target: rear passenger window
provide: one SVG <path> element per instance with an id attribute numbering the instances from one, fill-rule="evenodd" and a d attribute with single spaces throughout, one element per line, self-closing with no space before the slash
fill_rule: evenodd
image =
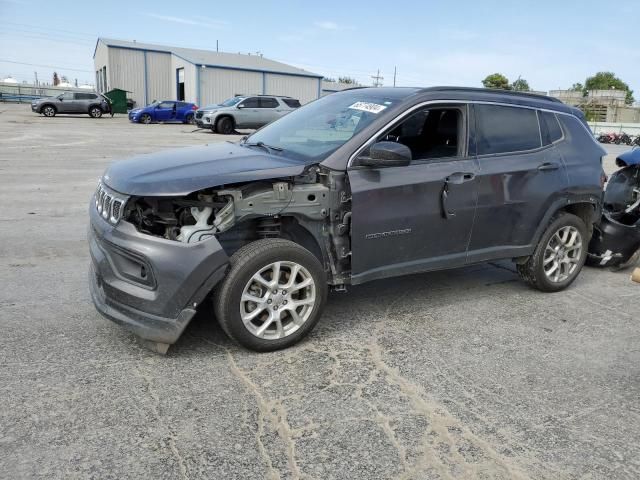
<path id="1" fill-rule="evenodd" d="M 477 104 L 475 108 L 476 113 L 477 145 L 478 155 L 495 154 L 530 150 L 541 147 L 540 131 L 536 111 L 532 109 L 502 106 Z"/>
<path id="2" fill-rule="evenodd" d="M 544 144 L 548 145 L 557 141 L 561 139 L 563 135 L 561 128 L 555 114 L 550 112 L 539 112 L 540 117 L 542 125 L 542 129 Z"/>
<path id="3" fill-rule="evenodd" d="M 279 104 L 275 98 L 265 97 L 267 98 L 263 97 L 259 100 L 260 104 L 260 108 L 275 108 L 279 107 Z"/>
<path id="4" fill-rule="evenodd" d="M 299 100 L 295 99 L 283 98 L 282 100 L 285 104 L 291 108 L 299 108 L 301 105 Z"/>

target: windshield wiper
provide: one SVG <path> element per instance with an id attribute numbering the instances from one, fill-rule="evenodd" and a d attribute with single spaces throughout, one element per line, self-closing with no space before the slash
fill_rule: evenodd
<path id="1" fill-rule="evenodd" d="M 269 153 L 273 150 L 273 151 L 277 151 L 279 152 L 283 151 L 283 148 L 279 147 L 273 146 L 268 145 L 261 141 L 253 143 L 247 143 L 246 141 L 241 144 L 248 147 L 256 147 L 254 146 L 260 147 L 264 149 Z"/>

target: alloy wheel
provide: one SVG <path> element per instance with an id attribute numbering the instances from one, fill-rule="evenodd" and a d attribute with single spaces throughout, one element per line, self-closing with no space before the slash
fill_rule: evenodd
<path id="1" fill-rule="evenodd" d="M 582 252 L 582 237 L 578 229 L 572 226 L 566 226 L 559 229 L 550 239 L 544 251 L 543 264 L 544 273 L 551 282 L 558 283 L 566 281 L 576 270 L 579 266 Z"/>
<path id="2" fill-rule="evenodd" d="M 317 291 L 315 283 L 309 271 L 304 267 L 294 262 L 286 261 L 277 261 L 262 268 L 252 276 L 243 290 L 240 302 L 240 312 L 242 321 L 248 331 L 257 337 L 268 340 L 274 340 L 284 338 L 299 330 L 310 317 L 316 304 Z"/>

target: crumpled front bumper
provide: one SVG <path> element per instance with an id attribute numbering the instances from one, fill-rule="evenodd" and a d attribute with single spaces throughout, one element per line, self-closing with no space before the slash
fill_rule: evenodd
<path id="1" fill-rule="evenodd" d="M 192 244 L 186 244 L 139 233 L 132 224 L 122 220 L 115 227 L 102 218 L 95 209 L 95 201 L 92 200 L 90 208 L 90 222 L 88 238 L 92 262 L 89 275 L 90 292 L 96 309 L 105 317 L 127 328 L 144 339 L 159 343 L 172 344 L 178 339 L 195 314 L 198 306 L 225 274 L 229 258 L 215 238 Z"/>

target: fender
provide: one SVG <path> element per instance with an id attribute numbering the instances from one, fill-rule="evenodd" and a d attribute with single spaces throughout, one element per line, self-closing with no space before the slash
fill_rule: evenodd
<path id="1" fill-rule="evenodd" d="M 593 195 L 576 194 L 572 194 L 567 197 L 556 199 L 549 207 L 546 213 L 537 228 L 533 239 L 532 244 L 535 248 L 553 216 L 561 210 L 571 210 L 571 205 L 575 206 L 587 204 L 591 205 L 593 208 L 593 213 L 591 219 L 591 223 L 597 223 L 601 215 L 602 205 L 602 201 L 601 196 L 597 198 Z"/>

